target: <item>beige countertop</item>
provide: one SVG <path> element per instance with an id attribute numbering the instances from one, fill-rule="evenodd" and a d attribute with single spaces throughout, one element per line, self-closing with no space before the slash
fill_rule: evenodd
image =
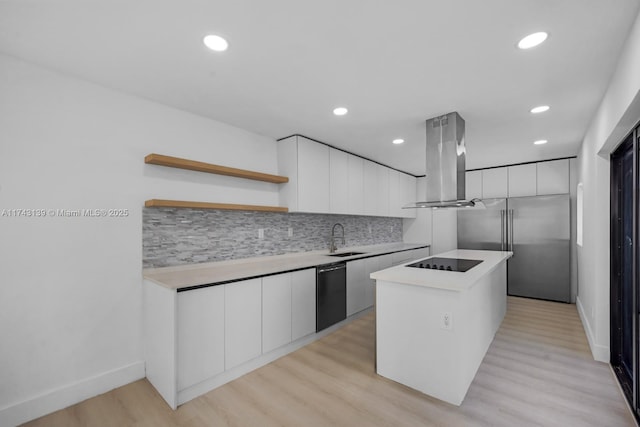
<path id="1" fill-rule="evenodd" d="M 363 252 L 363 254 L 346 257 L 337 257 L 329 256 L 328 250 L 305 252 L 263 257 L 179 266 L 143 269 L 143 278 L 170 289 L 179 289 L 240 280 L 314 267 L 341 261 L 351 261 L 356 259 L 421 248 L 429 247 L 429 244 L 409 244 L 397 243 L 341 248 L 335 253 L 350 252 Z"/>
<path id="2" fill-rule="evenodd" d="M 456 272 L 407 267 L 405 264 L 372 273 L 370 277 L 379 281 L 458 291 L 463 291 L 472 287 L 478 280 L 492 271 L 500 264 L 512 256 L 513 252 L 499 251 L 471 250 L 458 249 L 434 255 L 443 258 L 458 258 L 484 261 L 466 272 Z"/>

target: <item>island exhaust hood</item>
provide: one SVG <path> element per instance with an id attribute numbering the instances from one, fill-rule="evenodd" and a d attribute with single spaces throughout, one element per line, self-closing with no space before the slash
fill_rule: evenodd
<path id="1" fill-rule="evenodd" d="M 417 202 L 403 206 L 404 209 L 415 208 L 469 208 L 473 207 L 484 208 L 484 205 L 480 199 L 465 200 L 465 162 L 466 158 L 465 139 L 465 122 L 456 111 L 448 114 L 430 119 L 426 121 L 426 201 Z"/>

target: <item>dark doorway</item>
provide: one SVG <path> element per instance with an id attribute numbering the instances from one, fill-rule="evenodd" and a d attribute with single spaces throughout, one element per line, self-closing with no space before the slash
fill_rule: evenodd
<path id="1" fill-rule="evenodd" d="M 611 359 L 611 364 L 621 385 L 626 397 L 637 416 L 640 412 L 638 410 L 638 343 L 638 318 L 639 306 L 637 250 L 638 214 L 638 133 L 636 128 L 611 156 Z"/>

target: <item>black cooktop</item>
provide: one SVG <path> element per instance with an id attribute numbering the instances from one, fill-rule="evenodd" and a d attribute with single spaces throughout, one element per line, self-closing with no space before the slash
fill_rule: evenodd
<path id="1" fill-rule="evenodd" d="M 455 258 L 446 258 L 434 257 L 421 260 L 411 264 L 408 264 L 407 267 L 441 270 L 446 271 L 465 272 L 469 270 L 482 262 L 482 260 L 461 259 Z"/>

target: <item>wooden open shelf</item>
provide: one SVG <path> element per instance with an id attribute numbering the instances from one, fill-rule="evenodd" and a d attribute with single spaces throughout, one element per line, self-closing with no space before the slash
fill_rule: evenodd
<path id="1" fill-rule="evenodd" d="M 257 172 L 229 167 L 191 160 L 152 153 L 145 157 L 145 163 L 183 169 L 236 177 L 272 183 L 285 183 L 289 181 L 288 177 Z"/>
<path id="2" fill-rule="evenodd" d="M 229 204 L 204 202 L 183 201 L 156 199 L 151 199 L 146 201 L 145 202 L 145 207 L 171 207 L 184 208 L 207 209 L 238 210 L 288 213 L 288 208 L 284 207 L 251 205 Z"/>

